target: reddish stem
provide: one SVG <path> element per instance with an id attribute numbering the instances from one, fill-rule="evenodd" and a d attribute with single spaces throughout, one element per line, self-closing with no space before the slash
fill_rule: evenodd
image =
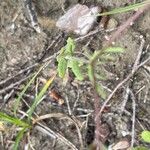
<path id="1" fill-rule="evenodd" d="M 94 141 L 96 145 L 96 150 L 103 150 L 103 148 L 102 141 L 103 143 L 102 132 L 101 121 L 99 113 L 100 109 L 100 98 L 97 93 L 95 88 L 94 93 L 94 100 L 95 98 L 94 102 L 95 116 L 94 120 L 95 122 L 95 137 Z M 134 21 L 149 8 L 149 4 L 146 4 L 148 5 L 140 9 L 132 16 L 126 21 L 121 25 L 118 28 L 116 32 L 112 34 L 111 38 L 106 42 L 106 46 L 103 48 L 105 49 L 111 45 L 112 43 L 113 42 L 118 38 L 123 31 L 133 24 Z M 94 78 L 93 85 L 95 87 L 96 80 Z M 95 62 L 94 64 L 94 60 L 92 64 L 91 64 L 93 67 L 94 69 Z"/>

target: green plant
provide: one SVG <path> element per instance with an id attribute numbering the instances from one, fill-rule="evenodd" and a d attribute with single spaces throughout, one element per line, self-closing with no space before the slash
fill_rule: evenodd
<path id="1" fill-rule="evenodd" d="M 40 103 L 43 96 L 46 92 L 49 87 L 53 81 L 56 75 L 55 73 L 46 83 L 42 89 L 35 98 L 34 101 L 34 102 L 29 110 L 27 111 L 28 115 L 28 120 L 30 120 L 32 114 L 37 105 Z M 33 77 L 31 79 L 19 94 L 18 99 L 17 97 L 16 102 L 14 108 L 14 113 L 16 117 L 17 108 L 18 110 L 19 102 L 21 101 L 22 97 L 27 90 L 35 80 L 39 74 L 49 63 L 50 62 L 46 63 L 42 66 L 41 66 L 37 72 L 33 74 Z"/>
<path id="2" fill-rule="evenodd" d="M 22 127 L 22 129 L 18 132 L 15 143 L 13 149 L 13 150 L 17 150 L 18 145 L 21 139 L 26 131 L 31 128 L 31 126 L 28 122 L 27 124 L 27 121 L 19 120 L 21 119 L 11 116 L 10 116 L 4 113 L 0 112 L 0 120 L 4 121 L 5 122 L 13 124 L 17 126 Z"/>
<path id="3" fill-rule="evenodd" d="M 104 72 L 101 72 L 100 76 L 99 74 L 97 75 L 95 71 L 95 66 L 100 64 L 102 63 L 106 63 L 114 58 L 113 54 L 116 53 L 121 53 L 125 50 L 124 49 L 119 47 L 111 47 L 103 48 L 100 50 L 96 50 L 93 55 L 89 55 L 88 60 L 85 61 L 85 58 L 80 57 L 75 57 L 75 45 L 76 45 L 73 39 L 69 38 L 68 38 L 66 46 L 62 48 L 58 57 L 57 58 L 58 64 L 58 68 L 57 68 L 59 76 L 64 79 L 66 75 L 67 73 L 68 75 L 68 69 L 70 69 L 78 80 L 83 81 L 86 74 L 88 75 L 89 79 L 90 80 L 101 97 L 105 99 L 106 95 L 104 90 L 101 85 L 98 85 L 96 81 L 99 76 L 102 79 Z M 0 120 L 14 124 L 14 125 L 22 127 L 22 129 L 18 132 L 14 146 L 14 150 L 17 150 L 18 145 L 25 132 L 32 127 L 32 126 L 31 122 L 29 122 L 34 111 L 36 107 L 41 101 L 43 96 L 53 81 L 55 77 L 56 73 L 52 78 L 49 79 L 37 96 L 36 96 L 32 105 L 27 112 L 28 114 L 28 123 L 27 121 L 23 121 L 15 117 L 10 116 L 4 113 L 0 112 Z M 148 3 L 150 2 L 148 0 L 141 3 L 128 6 L 124 8 L 119 8 L 112 11 L 100 14 L 98 15 L 108 15 L 112 14 L 125 12 L 131 10 L 139 8 L 143 6 Z M 28 88 L 34 81 L 39 73 L 43 68 L 41 68 L 33 77 L 29 82 L 24 88 L 22 92 L 19 94 L 16 105 L 14 110 L 15 114 L 16 116 L 16 114 L 20 100 L 21 101 L 22 97 Z M 147 133 L 146 136 L 146 138 L 144 133 L 144 137 L 142 134 L 143 139 L 147 139 Z M 86 70 L 85 74 L 81 71 Z"/>
<path id="4" fill-rule="evenodd" d="M 32 127 L 32 123 L 30 122 L 32 114 L 36 107 L 41 101 L 43 96 L 46 92 L 49 87 L 52 83 L 56 75 L 55 73 L 48 81 L 47 79 L 47 81 L 39 93 L 35 98 L 33 103 L 27 112 L 28 114 L 28 121 L 24 121 L 19 119 L 19 118 L 11 116 L 8 115 L 2 112 L 0 112 L 0 120 L 5 121 L 5 122 L 13 124 L 17 126 L 22 127 L 22 128 L 18 133 L 16 137 L 15 143 L 13 149 L 13 150 L 17 150 L 18 148 L 19 143 L 22 138 L 27 130 L 31 129 Z M 17 99 L 17 103 L 19 101 L 21 100 L 21 98 L 27 89 L 34 80 L 35 78 L 39 73 L 43 67 L 38 70 L 40 71 L 38 71 L 24 88 L 22 92 L 20 93 L 21 95 L 19 96 L 19 100 Z M 18 104 L 15 108 L 15 112 L 16 112 L 18 107 L 17 108 Z"/>
<path id="5" fill-rule="evenodd" d="M 29 108 L 28 112 L 27 110 L 28 118 L 28 119 L 30 122 L 32 114 L 34 111 L 37 105 L 41 102 L 42 98 L 46 92 L 49 87 L 52 83 L 56 75 L 55 73 L 49 80 L 48 79 L 46 83 L 41 90 L 35 98 L 33 103 L 31 107 L 32 108 Z"/>
<path id="6" fill-rule="evenodd" d="M 135 10 L 144 6 L 150 3 L 150 1 L 148 0 L 146 0 L 146 1 L 134 4 L 132 4 L 128 6 L 117 8 L 114 9 L 108 12 L 101 13 L 96 16 L 99 16 L 110 15 L 115 14 L 127 12 L 133 10 Z"/>
<path id="7" fill-rule="evenodd" d="M 109 61 L 114 59 L 114 55 L 112 54 L 120 53 L 124 52 L 124 49 L 120 47 L 109 47 L 105 49 L 100 50 L 96 50 L 92 55 L 88 55 L 88 60 L 84 61 L 82 61 L 86 59 L 82 57 L 76 57 L 74 56 L 75 52 L 75 43 L 73 39 L 69 37 L 67 41 L 67 42 L 66 46 L 61 49 L 60 53 L 57 58 L 58 64 L 57 70 L 58 70 L 59 77 L 64 78 L 65 76 L 68 72 L 68 68 L 70 68 L 74 74 L 77 79 L 81 81 L 84 79 L 84 75 L 85 75 L 89 75 L 88 76 L 91 82 L 95 81 L 97 79 L 94 77 L 100 77 L 105 76 L 103 71 L 101 71 L 101 74 L 97 75 L 96 74 L 93 69 L 94 69 L 92 65 L 91 66 L 92 62 L 93 62 L 98 59 L 98 64 L 104 64 L 108 62 Z M 103 89 L 101 85 L 98 85 L 96 82 L 95 87 L 96 91 L 98 92 L 100 96 L 104 99 L 106 98 L 106 94 L 104 89 Z M 86 72 L 84 71 L 84 74 L 82 70 L 85 70 L 86 70 Z"/>
<path id="8" fill-rule="evenodd" d="M 139 146 L 132 149 L 133 150 L 149 150 L 149 149 L 143 146 Z"/>
<path id="9" fill-rule="evenodd" d="M 150 143 L 150 131 L 145 130 L 141 133 L 141 137 L 144 141 L 145 142 Z"/>
<path id="10" fill-rule="evenodd" d="M 150 143 L 150 131 L 145 130 L 143 131 L 142 131 L 141 135 L 140 135 L 142 140 L 147 143 Z M 149 149 L 143 146 L 138 146 L 134 148 L 132 149 L 134 150 L 149 150 Z"/>
<path id="11" fill-rule="evenodd" d="M 4 113 L 0 112 L 0 120 L 4 120 L 3 121 L 11 123 L 15 125 L 23 127 L 27 127 L 27 128 L 31 126 L 27 123 L 19 119 L 8 115 Z"/>
<path id="12" fill-rule="evenodd" d="M 27 90 L 30 86 L 35 80 L 38 75 L 42 70 L 44 67 L 43 65 L 36 73 L 34 73 L 32 78 L 31 79 L 23 89 L 21 92 L 20 94 L 19 92 L 18 99 L 17 97 L 16 102 L 14 108 L 14 113 L 16 117 L 16 112 L 18 108 L 20 102 L 22 98 L 22 97 Z"/>
<path id="13" fill-rule="evenodd" d="M 75 43 L 73 39 L 69 38 L 68 38 L 66 46 L 61 49 L 60 53 L 57 58 L 58 64 L 58 70 L 57 68 L 59 76 L 59 77 L 64 78 L 65 76 L 68 72 L 68 68 L 70 68 L 74 74 L 77 79 L 82 81 L 83 79 L 83 75 L 80 67 L 83 63 L 82 62 L 77 60 L 74 58 L 73 58 L 75 50 Z"/>

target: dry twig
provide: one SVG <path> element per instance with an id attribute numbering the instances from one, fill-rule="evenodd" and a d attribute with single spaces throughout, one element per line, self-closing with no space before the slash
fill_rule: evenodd
<path id="1" fill-rule="evenodd" d="M 31 24 L 33 28 L 34 28 L 37 33 L 40 33 L 41 31 L 40 27 L 39 26 L 36 13 L 32 3 L 32 0 L 22 0 L 24 1 L 24 5 L 30 18 Z"/>
<path id="2" fill-rule="evenodd" d="M 100 108 L 99 97 L 96 91 L 97 90 L 95 90 L 94 95 L 94 99 L 95 99 L 94 103 L 95 113 L 95 127 L 96 125 L 95 134 L 95 142 L 97 146 L 97 150 L 102 149 L 102 145 L 98 143 L 103 140 L 102 139 L 100 135 L 101 135 L 101 123 L 99 119 L 100 116 L 106 105 L 112 97 L 115 92 L 126 82 L 130 79 L 140 66 L 135 67 L 137 63 L 139 58 L 137 56 L 137 60 L 135 62 L 132 72 L 128 75 L 126 79 L 125 79 L 120 83 L 117 86 L 114 90 L 109 96 L 107 100 L 106 100 L 100 110 L 99 106 Z M 110 39 L 106 42 L 106 45 L 90 63 L 91 70 L 92 74 L 93 81 L 92 82 L 94 89 L 97 89 L 96 88 L 96 80 L 94 72 L 95 66 L 95 64 L 100 55 L 102 54 L 104 50 L 108 48 L 112 43 L 113 42 L 120 36 L 122 32 L 126 29 L 142 14 L 148 9 L 150 5 L 148 3 L 147 6 L 144 7 L 140 9 L 132 16 L 126 21 L 121 25 L 120 26 L 112 35 Z"/>
<path id="3" fill-rule="evenodd" d="M 35 129 L 37 129 L 41 132 L 45 132 L 44 133 L 49 135 L 50 137 L 57 138 L 63 142 L 64 143 L 71 148 L 73 149 L 71 150 L 79 150 L 74 146 L 76 145 L 74 145 L 68 140 L 60 134 L 57 132 L 55 132 L 51 129 L 39 122 L 36 122 L 37 126 L 40 126 Z M 27 116 L 28 118 L 28 116 L 29 115 L 24 112 L 20 110 L 18 112 L 22 114 L 23 116 Z M 32 116 L 31 118 L 34 123 L 35 121 L 35 120 Z M 55 117 L 61 117 L 56 115 L 55 115 Z M 43 115 L 41 118 L 45 118 Z M 49 114 L 49 115 L 53 116 L 50 114 Z M 61 115 L 62 117 L 62 114 Z"/>
<path id="4" fill-rule="evenodd" d="M 135 97 L 132 91 L 131 90 L 130 88 L 130 92 L 132 100 L 132 112 L 133 110 L 132 117 L 132 128 L 131 141 L 131 148 L 133 148 L 135 139 L 135 120 L 136 106 Z"/>
<path id="5" fill-rule="evenodd" d="M 127 86 L 127 88 L 125 90 L 125 94 L 123 102 L 121 104 L 120 110 L 121 112 L 121 116 L 123 112 L 124 112 L 126 104 L 128 100 L 129 96 L 129 86 Z"/>
<path id="6" fill-rule="evenodd" d="M 140 65 L 137 64 L 140 60 L 142 53 L 143 47 L 141 46 L 139 50 L 139 52 L 136 59 L 131 72 L 124 80 L 119 83 L 108 97 L 101 108 L 97 116 L 97 117 L 101 116 L 101 114 L 104 109 L 115 93 L 118 89 L 132 77 L 139 68 L 149 61 L 150 61 L 150 57 L 148 58 L 144 61 L 139 64 Z"/>
<path id="7" fill-rule="evenodd" d="M 73 122 L 76 127 L 79 138 L 79 139 L 81 146 L 81 150 L 83 147 L 83 143 L 82 136 L 78 123 L 74 120 L 76 119 L 73 119 L 68 116 L 61 113 L 50 113 L 52 114 L 48 114 L 41 116 L 40 115 L 37 119 L 33 119 L 33 124 L 35 124 L 41 120 L 42 120 L 55 117 L 56 118 L 64 119 L 68 119 L 69 121 Z"/>

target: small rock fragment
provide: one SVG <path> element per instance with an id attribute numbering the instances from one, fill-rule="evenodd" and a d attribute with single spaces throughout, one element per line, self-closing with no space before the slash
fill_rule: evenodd
<path id="1" fill-rule="evenodd" d="M 117 27 L 118 23 L 114 18 L 110 18 L 107 25 L 107 29 L 113 29 Z"/>
<path id="2" fill-rule="evenodd" d="M 127 140 L 123 140 L 121 141 L 120 141 L 113 146 L 112 149 L 113 150 L 121 150 L 129 148 L 129 146 L 130 146 L 128 141 Z"/>
<path id="3" fill-rule="evenodd" d="M 62 30 L 64 30 L 68 32 L 73 32 L 80 35 L 84 35 L 88 33 L 91 28 L 93 27 L 94 23 L 95 22 L 97 18 L 96 14 L 97 14 L 101 11 L 99 7 L 93 7 L 89 8 L 85 5 L 77 4 L 76 5 L 67 11 L 66 14 L 59 18 L 57 22 L 56 21 L 56 26 Z"/>

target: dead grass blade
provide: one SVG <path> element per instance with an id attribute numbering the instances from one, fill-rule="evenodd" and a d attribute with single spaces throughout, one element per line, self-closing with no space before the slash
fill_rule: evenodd
<path id="1" fill-rule="evenodd" d="M 31 120 L 32 113 L 33 113 L 36 107 L 41 101 L 42 98 L 46 92 L 49 87 L 52 83 L 56 76 L 56 72 L 46 83 L 42 89 L 34 100 L 34 101 L 30 109 L 27 111 L 28 115 L 28 120 Z"/>
<path id="2" fill-rule="evenodd" d="M 44 129 L 46 134 L 48 132 L 50 133 L 48 135 L 52 136 L 52 135 L 60 140 L 68 146 L 73 150 L 78 150 L 75 145 L 68 140 L 60 134 L 57 132 L 55 132 L 46 126 L 39 122 L 37 122 L 38 129 L 37 127 L 37 129 L 41 132 L 43 132 Z M 28 117 L 28 114 L 20 110 L 19 109 L 19 113 L 23 114 L 23 115 Z M 31 117 L 32 121 L 35 122 L 34 119 L 35 121 L 35 119 Z M 42 128 L 41 130 L 39 129 Z"/>
<path id="3" fill-rule="evenodd" d="M 74 118 L 70 118 L 70 117 L 64 114 L 60 113 L 50 113 L 52 114 L 48 114 L 38 117 L 38 118 L 33 120 L 33 124 L 35 124 L 40 121 L 45 119 L 52 118 L 56 118 L 67 119 L 72 122 L 73 122 L 76 127 L 79 139 L 81 147 L 81 150 L 84 146 L 83 147 L 83 142 L 82 138 L 83 140 L 82 136 L 79 126 L 79 125 L 75 119 Z"/>
<path id="4" fill-rule="evenodd" d="M 44 64 L 41 68 L 40 66 L 40 69 L 36 72 L 38 73 L 33 74 L 33 77 L 32 78 L 27 84 L 24 88 L 20 94 L 19 92 L 19 95 L 17 99 L 16 98 L 16 103 L 14 109 L 14 113 L 16 117 L 17 108 L 18 110 L 19 102 L 21 101 L 22 97 L 26 91 L 34 81 L 38 75 L 42 70 L 45 66 Z"/>

